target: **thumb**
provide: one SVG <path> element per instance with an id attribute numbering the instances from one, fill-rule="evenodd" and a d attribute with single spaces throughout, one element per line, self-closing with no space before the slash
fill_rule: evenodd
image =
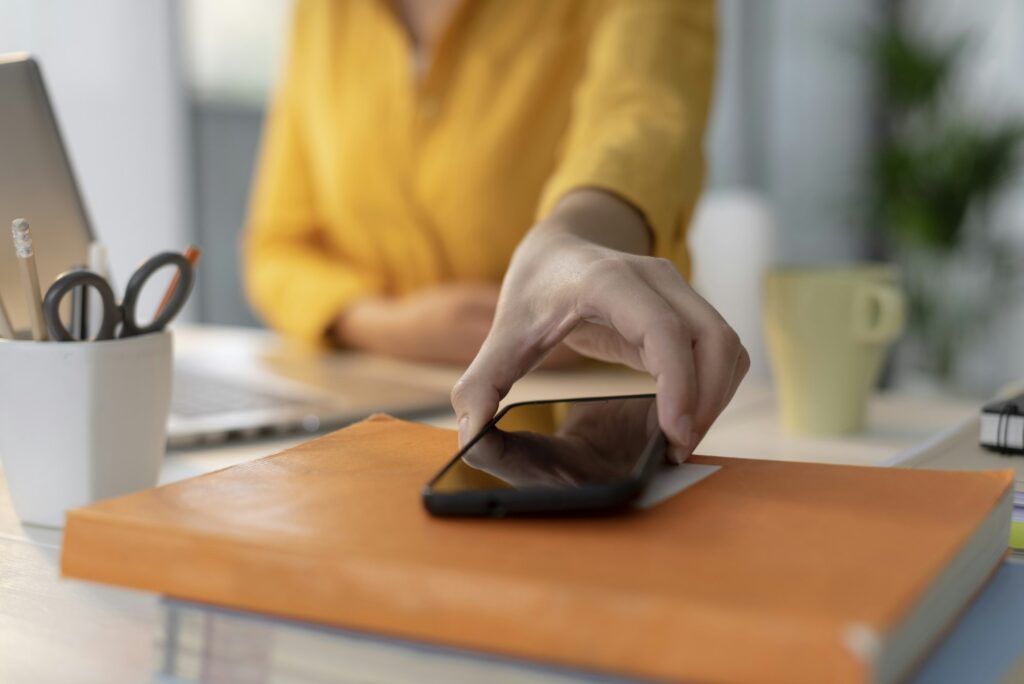
<path id="1" fill-rule="evenodd" d="M 494 417 L 500 402 L 506 395 L 514 383 L 533 367 L 532 361 L 541 355 L 543 351 L 524 344 L 515 336 L 499 332 L 493 327 L 473 361 L 451 391 L 451 402 L 457 418 L 460 447 L 464 445 Z"/>

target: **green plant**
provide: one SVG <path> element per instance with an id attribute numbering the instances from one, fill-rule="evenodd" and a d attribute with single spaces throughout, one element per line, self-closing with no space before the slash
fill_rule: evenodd
<path id="1" fill-rule="evenodd" d="M 872 202 L 874 244 L 902 265 L 909 304 L 909 339 L 915 348 L 917 365 L 943 382 L 950 382 L 958 348 L 974 333 L 982 332 L 1014 282 L 1014 254 L 995 233 L 988 211 L 991 201 L 1016 175 L 1020 162 L 1019 148 L 1024 138 L 1024 121 L 1017 119 L 983 123 L 970 118 L 959 109 L 951 86 L 971 40 L 964 36 L 942 42 L 928 42 L 909 31 L 903 18 L 904 2 L 893 5 L 886 21 L 872 35 L 871 45 L 876 64 L 882 106 Z M 970 278 L 957 278 L 966 271 Z"/>

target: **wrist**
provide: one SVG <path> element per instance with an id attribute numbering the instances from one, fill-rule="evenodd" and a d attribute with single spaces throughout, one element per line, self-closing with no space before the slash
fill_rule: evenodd
<path id="1" fill-rule="evenodd" d="M 610 192 L 593 188 L 581 188 L 572 191 L 563 196 L 548 215 L 535 226 L 535 230 L 540 233 L 570 235 L 583 240 L 619 251 L 637 254 L 649 254 L 653 245 L 653 235 L 642 213 L 626 201 Z"/>

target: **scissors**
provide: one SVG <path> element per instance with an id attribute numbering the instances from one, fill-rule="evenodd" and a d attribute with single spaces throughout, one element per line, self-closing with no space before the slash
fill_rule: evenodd
<path id="1" fill-rule="evenodd" d="M 124 298 L 120 304 L 116 302 L 114 293 L 108 281 L 94 271 L 82 270 L 69 271 L 60 275 L 48 289 L 43 302 L 43 312 L 52 340 L 73 342 L 74 338 L 65 326 L 60 317 L 60 306 L 65 296 L 77 287 L 90 287 L 97 292 L 101 301 L 102 319 L 94 340 L 108 340 L 135 336 L 160 331 L 178 314 L 188 298 L 194 283 L 194 270 L 183 254 L 172 252 L 164 252 L 151 257 L 133 273 L 127 285 Z M 136 309 L 140 293 L 148 280 L 154 273 L 165 266 L 173 266 L 178 272 L 177 283 L 167 303 L 148 325 L 139 325 Z"/>

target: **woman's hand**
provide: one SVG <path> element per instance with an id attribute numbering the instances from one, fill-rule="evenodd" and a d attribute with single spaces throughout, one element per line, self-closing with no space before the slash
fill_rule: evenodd
<path id="1" fill-rule="evenodd" d="M 439 284 L 400 298 L 375 298 L 360 300 L 347 309 L 334 325 L 334 337 L 345 346 L 365 351 L 414 360 L 463 365 L 468 364 L 476 355 L 492 324 L 500 288 L 493 284 L 478 282 Z"/>
<path id="2" fill-rule="evenodd" d="M 630 205 L 600 190 L 579 190 L 565 196 L 550 216 L 533 228 L 516 249 L 502 287 L 494 323 L 475 359 L 452 391 L 452 403 L 457 415 L 462 444 L 488 422 L 513 383 L 539 364 L 561 341 L 585 356 L 624 364 L 651 374 L 656 380 L 659 424 L 671 443 L 671 459 L 682 463 L 732 397 L 749 367 L 749 358 L 738 337 L 720 315 L 687 284 L 670 261 L 639 255 L 648 251 L 649 234 L 641 216 Z"/>

